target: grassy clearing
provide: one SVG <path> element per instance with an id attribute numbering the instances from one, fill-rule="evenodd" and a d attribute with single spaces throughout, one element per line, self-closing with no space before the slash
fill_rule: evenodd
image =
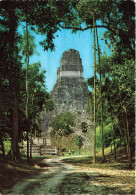
<path id="1" fill-rule="evenodd" d="M 98 153 L 97 154 L 96 160 L 96 164 L 93 164 L 93 157 L 91 156 L 84 157 L 79 157 L 64 159 L 63 162 L 69 163 L 74 165 L 77 166 L 87 167 L 94 168 L 115 169 L 120 169 L 118 170 L 125 169 L 129 169 L 129 165 L 126 153 L 125 152 L 124 148 L 118 148 L 117 153 L 117 159 L 115 160 L 113 156 L 110 152 L 110 147 L 107 147 L 105 151 L 106 162 L 104 163 L 102 163 L 102 156 L 100 152 Z M 133 169 L 135 169 L 135 165 L 133 162 Z"/>

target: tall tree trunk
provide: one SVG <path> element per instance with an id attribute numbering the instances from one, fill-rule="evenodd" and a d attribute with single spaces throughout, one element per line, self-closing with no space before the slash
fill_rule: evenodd
<path id="1" fill-rule="evenodd" d="M 26 58 L 26 116 L 27 126 L 28 124 L 27 129 L 27 162 L 29 162 L 29 128 L 28 121 L 29 123 L 28 119 L 29 121 L 28 114 L 28 102 L 29 98 L 28 83 L 28 74 L 29 60 L 29 49 L 28 34 L 28 29 L 27 20 L 26 22 L 26 34 L 27 38 L 26 36 L 27 41 L 27 45 Z"/>
<path id="2" fill-rule="evenodd" d="M 12 127 L 13 131 L 12 138 L 12 156 L 13 154 L 12 160 L 17 160 L 18 158 L 18 113 L 17 104 L 18 106 L 16 95 L 14 98 L 14 107 L 12 111 Z"/>
<path id="3" fill-rule="evenodd" d="M 111 153 L 113 156 L 112 145 L 112 141 L 110 145 L 111 145 Z"/>
<path id="4" fill-rule="evenodd" d="M 30 137 L 31 135 L 30 144 L 30 159 L 32 159 L 32 125 L 31 123 L 30 130 Z"/>
<path id="5" fill-rule="evenodd" d="M 122 140 L 121 131 L 119 129 L 120 135 L 120 148 L 122 145 Z"/>
<path id="6" fill-rule="evenodd" d="M 17 68 L 14 69 L 14 74 L 12 73 L 13 74 L 11 80 L 15 81 L 14 82 L 11 87 L 12 88 L 13 98 L 13 107 L 11 112 L 12 120 L 12 141 L 11 152 L 11 156 L 12 160 L 15 160 L 20 159 L 20 153 L 18 145 L 18 108 L 17 91 L 17 84 L 15 78 L 17 77 L 15 76 L 17 73 Z M 15 50 L 15 34 L 17 27 L 17 18 L 15 14 L 15 9 L 12 5 L 11 7 L 8 11 L 9 15 L 9 43 L 10 53 L 12 57 L 13 58 L 14 58 Z M 11 63 L 14 68 L 14 66 L 13 61 L 12 59 Z"/>
<path id="7" fill-rule="evenodd" d="M 103 126 L 103 106 L 102 91 L 102 78 L 101 67 L 100 54 L 100 50 L 98 36 L 97 27 L 96 29 L 97 43 L 98 56 L 99 64 L 99 68 L 100 82 L 100 92 L 101 106 L 101 138 L 102 152 L 102 162 L 105 162 L 106 161 L 104 153 L 104 141 Z"/>
<path id="8" fill-rule="evenodd" d="M 27 162 L 29 162 L 29 133 L 27 128 Z"/>
<path id="9" fill-rule="evenodd" d="M 132 168 L 132 155 L 131 151 L 130 142 L 129 129 L 128 124 L 127 111 L 126 107 L 124 106 L 125 117 L 126 123 L 126 132 L 128 143 L 128 148 L 127 146 L 128 150 L 128 158 L 129 164 L 129 168 Z"/>
<path id="10" fill-rule="evenodd" d="M 104 139 L 103 126 L 103 99 L 101 102 L 101 133 L 102 139 L 101 137 L 102 147 L 102 162 L 105 162 L 106 161 L 104 151 Z"/>
<path id="11" fill-rule="evenodd" d="M 112 142 L 112 133 L 109 133 L 110 141 L 111 153 L 111 155 L 113 155 Z M 111 127 L 111 132 L 112 130 L 112 125 Z"/>
<path id="12" fill-rule="evenodd" d="M 116 151 L 115 136 L 115 132 L 113 119 L 112 114 L 111 112 L 111 116 L 112 126 L 112 140 L 114 148 L 114 159 L 116 159 L 117 158 Z"/>
<path id="13" fill-rule="evenodd" d="M 127 135 L 126 128 L 125 118 L 122 116 L 123 125 L 124 129 L 123 127 L 124 131 L 125 137 L 125 146 L 127 154 L 127 156 L 129 152 L 128 145 L 128 139 Z"/>
<path id="14" fill-rule="evenodd" d="M 94 51 L 94 152 L 93 159 L 93 163 L 96 163 L 96 83 L 95 85 L 96 79 L 96 51 L 95 36 L 95 30 L 96 22 L 95 15 L 94 13 L 93 20 L 93 45 L 94 49 L 93 47 Z"/>
<path id="15" fill-rule="evenodd" d="M 116 146 L 114 132 L 113 135 L 113 139 L 114 151 L 114 159 L 118 158 L 117 157 L 116 150 Z M 114 125 L 113 128 L 114 130 Z"/>
<path id="16" fill-rule="evenodd" d="M 30 143 L 30 159 L 32 159 L 32 145 L 33 141 L 32 136 L 33 124 L 33 120 L 32 118 L 32 123 L 30 127 L 30 134 L 31 138 Z M 33 107 L 34 95 L 35 94 L 32 94 L 32 100 L 31 98 L 32 104 Z"/>

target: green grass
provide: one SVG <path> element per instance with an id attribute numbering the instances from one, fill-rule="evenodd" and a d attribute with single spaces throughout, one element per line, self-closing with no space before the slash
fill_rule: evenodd
<path id="1" fill-rule="evenodd" d="M 93 156 L 89 156 L 77 157 L 73 158 L 75 157 L 68 158 L 63 160 L 63 162 L 69 163 L 74 165 L 77 166 L 93 168 L 116 169 L 120 170 L 123 169 L 129 169 L 129 165 L 126 153 L 125 152 L 124 148 L 118 148 L 117 153 L 117 158 L 115 161 L 114 158 L 110 152 L 110 147 L 109 147 L 105 149 L 105 156 L 107 161 L 104 163 L 102 163 L 102 156 L 101 152 L 96 154 L 96 162 L 97 163 L 93 164 Z M 133 162 L 133 168 L 135 168 L 135 164 Z"/>

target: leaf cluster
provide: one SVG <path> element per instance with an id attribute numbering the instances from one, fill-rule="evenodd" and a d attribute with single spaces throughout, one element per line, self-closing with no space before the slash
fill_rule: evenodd
<path id="1" fill-rule="evenodd" d="M 81 124 L 81 128 L 83 133 L 86 133 L 88 129 L 88 126 L 86 122 L 82 122 Z"/>
<path id="2" fill-rule="evenodd" d="M 72 133 L 73 133 L 73 128 L 75 124 L 75 117 L 72 113 L 68 112 L 64 112 L 66 113 L 62 113 L 58 115 L 53 119 L 51 123 L 51 127 L 53 128 L 53 133 L 52 131 L 51 135 L 55 135 L 57 131 L 60 134 L 58 135 L 65 136 L 66 136 Z"/>

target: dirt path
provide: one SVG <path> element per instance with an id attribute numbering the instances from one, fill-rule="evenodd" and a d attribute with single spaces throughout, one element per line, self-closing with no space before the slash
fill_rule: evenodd
<path id="1" fill-rule="evenodd" d="M 109 170 L 86 168 L 77 167 L 66 164 L 60 161 L 64 158 L 57 157 L 55 158 L 42 160 L 38 166 L 41 166 L 43 170 L 41 174 L 37 176 L 34 176 L 30 179 L 26 181 L 22 181 L 17 183 L 12 189 L 10 193 L 12 195 L 20 195 L 18 194 L 27 195 L 59 195 L 70 194 L 68 195 L 77 194 L 87 194 L 87 195 L 91 194 L 93 195 L 98 194 L 102 195 L 111 194 L 134 194 L 134 185 L 131 184 L 134 183 L 130 180 L 134 179 L 134 171 L 116 170 Z"/>

